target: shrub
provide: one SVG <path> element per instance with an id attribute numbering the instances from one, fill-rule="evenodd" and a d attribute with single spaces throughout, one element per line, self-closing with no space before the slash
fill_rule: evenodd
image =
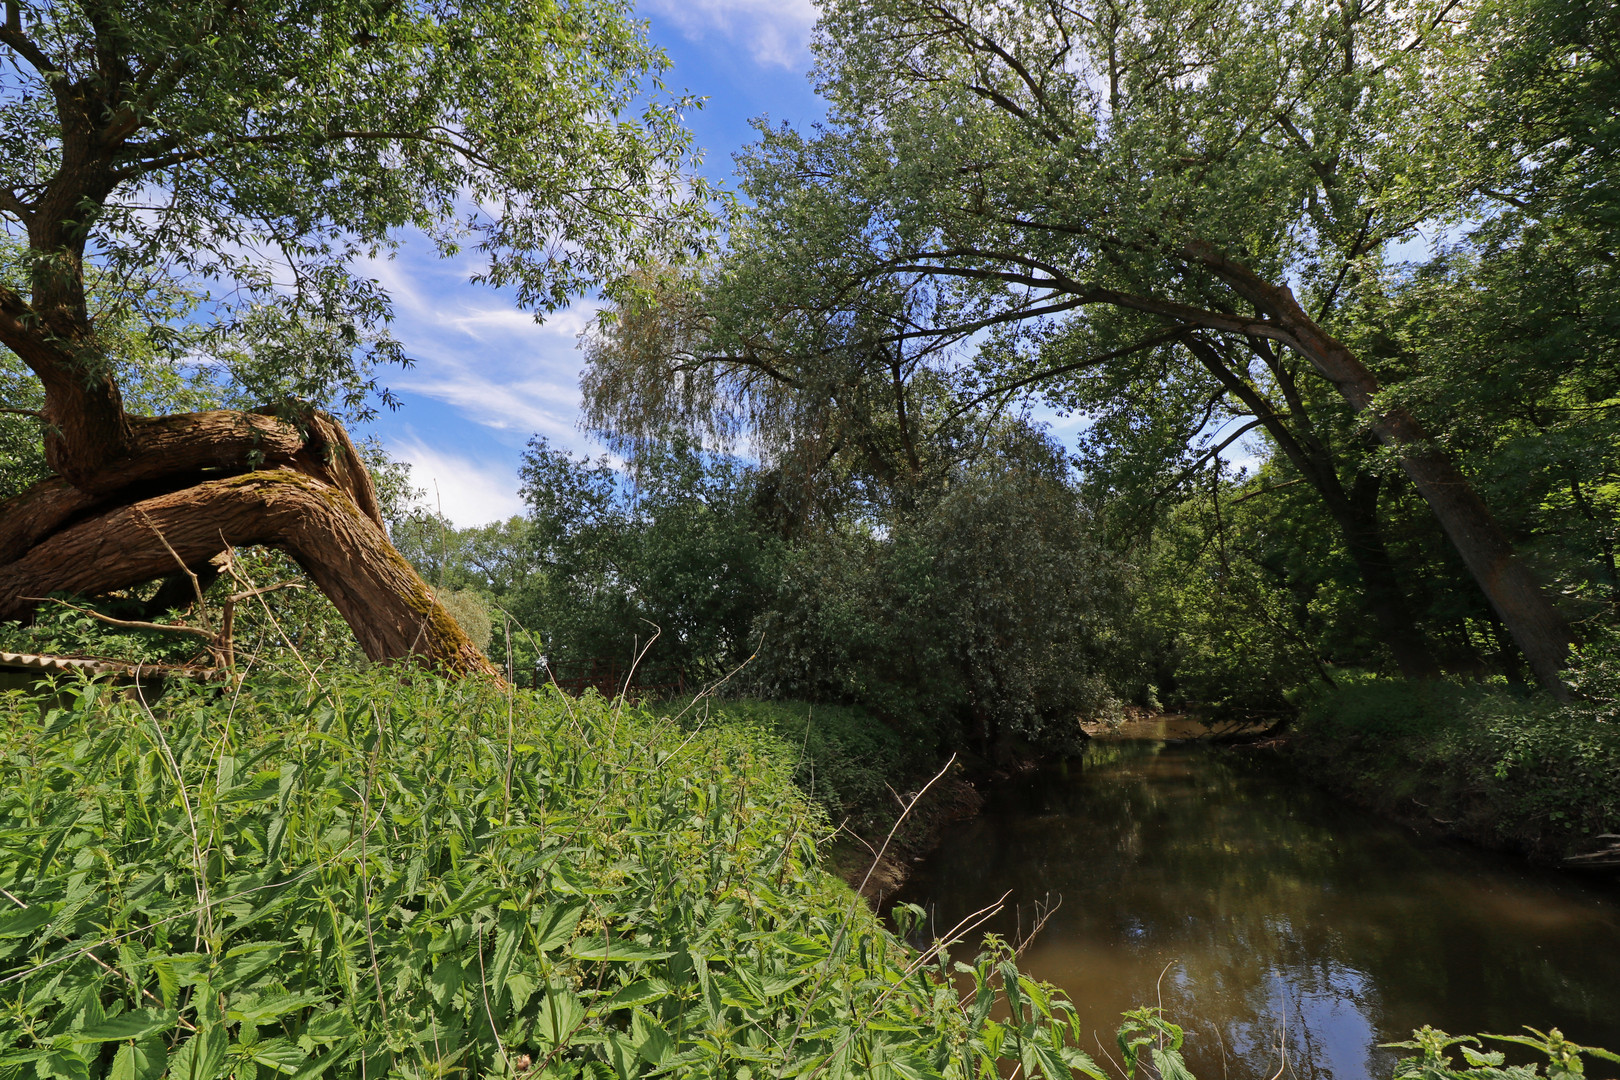
<path id="1" fill-rule="evenodd" d="M 1329 780 L 1355 788 L 1374 799 L 1417 799 L 1430 815 L 1456 825 L 1477 839 L 1515 847 L 1548 857 L 1563 857 L 1590 846 L 1593 837 L 1620 831 L 1620 724 L 1610 719 L 1611 704 L 1590 701 L 1560 708 L 1544 697 L 1531 697 L 1500 687 L 1381 679 L 1345 687 L 1320 697 L 1302 714 L 1303 753 Z"/>
<path id="2" fill-rule="evenodd" d="M 847 813 L 877 807 L 888 813 L 895 806 L 888 790 L 938 766 L 931 747 L 909 740 L 859 706 L 842 706 L 789 701 L 771 702 L 748 699 L 723 700 L 688 714 L 689 727 L 708 722 L 753 727 L 781 741 L 793 761 L 792 777 L 799 788 L 824 807 L 835 821 Z"/>

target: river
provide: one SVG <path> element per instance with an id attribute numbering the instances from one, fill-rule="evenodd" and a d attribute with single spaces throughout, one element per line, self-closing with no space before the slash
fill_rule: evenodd
<path id="1" fill-rule="evenodd" d="M 1152 740 L 1098 740 L 1078 759 L 1002 781 L 987 792 L 986 808 L 919 864 L 896 899 L 924 906 L 938 932 L 1011 889 L 1006 910 L 986 927 L 1011 939 L 1027 933 L 1041 906 L 1057 905 L 1022 957 L 1028 971 L 1067 990 L 1079 1010 L 1092 1056 L 1102 1058 L 1093 1036 L 1117 1056 L 1111 1037 L 1122 1009 L 1161 1003 L 1168 1018 L 1188 1029 L 1187 1060 L 1200 1080 L 1264 1080 L 1280 1069 L 1302 1080 L 1387 1079 L 1398 1054 L 1377 1046 L 1427 1023 L 1454 1033 L 1517 1033 L 1523 1025 L 1558 1028 L 1575 1041 L 1620 1050 L 1620 890 L 1463 846 L 1432 841 L 1353 809 L 1307 782 L 1274 753 Z M 1620 1068 L 1594 1062 L 1593 1076 L 1608 1077 Z"/>

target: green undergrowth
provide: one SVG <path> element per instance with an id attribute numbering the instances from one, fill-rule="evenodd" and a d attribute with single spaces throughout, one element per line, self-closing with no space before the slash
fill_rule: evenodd
<path id="1" fill-rule="evenodd" d="M 858 829 L 883 833 L 893 822 L 895 803 L 890 791 L 904 791 L 913 780 L 924 779 L 938 767 L 929 747 L 920 747 L 859 706 L 816 704 L 794 701 L 765 701 L 754 699 L 705 700 L 683 713 L 682 725 L 694 731 L 709 726 L 752 730 L 780 741 L 792 757 L 792 778 L 799 788 L 824 808 L 833 821 L 849 819 Z"/>
<path id="2" fill-rule="evenodd" d="M 174 687 L 156 705 L 80 684 L 51 706 L 13 694 L 6 702 L 0 761 L 0 1077 L 235 1078 L 525 1075 L 539 1077 L 727 1076 L 915 1077 L 995 1075 L 998 1062 L 1017 1062 L 1024 1076 L 1096 1075 L 1062 995 L 1019 974 L 1000 944 L 968 966 L 910 948 L 885 930 L 848 889 L 817 866 L 827 818 L 793 786 L 794 750 L 742 723 L 695 731 L 599 700 L 503 693 L 484 684 L 382 670 L 308 686 L 268 682 L 231 694 Z"/>
<path id="3" fill-rule="evenodd" d="M 1462 836 L 1557 859 L 1603 845 L 1598 836 L 1620 832 L 1620 724 L 1605 707 L 1585 703 L 1561 708 L 1541 696 L 1529 697 L 1502 687 L 1379 679 L 1346 686 L 1321 697 L 1302 711 L 1298 752 L 1319 776 L 1390 812 L 1423 817 Z"/>
<path id="4" fill-rule="evenodd" d="M 589 697 L 504 692 L 474 679 L 453 683 L 420 673 L 378 669 L 310 683 L 263 681 L 233 693 L 175 685 L 157 702 L 81 682 L 46 699 L 11 693 L 0 705 L 0 1080 L 508 1077 L 620 1079 L 639 1077 L 968 1078 L 1106 1076 L 1077 1046 L 1083 1034 L 1063 994 L 1018 972 L 1012 950 L 991 938 L 971 964 L 907 946 L 819 864 L 828 818 L 792 781 L 801 751 L 752 722 L 685 725 Z M 1149 1008 L 1131 1011 L 1112 1041 L 1123 1080 L 1185 1080 L 1180 1029 Z M 1443 1035 L 1401 1075 L 1533 1078 L 1472 1058 L 1452 1072 Z M 921 910 L 900 907 L 897 921 L 914 930 Z"/>

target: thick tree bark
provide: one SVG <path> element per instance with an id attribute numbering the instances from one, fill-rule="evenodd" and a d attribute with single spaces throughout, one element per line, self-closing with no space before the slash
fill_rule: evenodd
<path id="1" fill-rule="evenodd" d="M 33 184 L 9 193 L 6 215 L 27 232 L 28 295 L 0 282 L 0 345 L 12 350 L 38 377 L 44 390 L 44 457 L 56 475 L 0 507 L 0 618 L 17 618 L 33 608 L 25 598 L 58 590 L 98 593 L 169 575 L 180 569 L 160 534 L 190 567 L 204 562 L 228 546 L 261 543 L 282 547 L 294 556 L 335 603 L 372 659 L 421 656 L 454 672 L 494 672 L 386 538 L 372 484 L 345 431 L 330 418 L 312 410 L 293 425 L 265 413 L 224 411 L 146 418 L 126 413 L 112 363 L 90 317 L 85 274 L 87 242 L 110 193 L 158 168 L 145 156 L 152 143 L 131 147 L 130 140 L 152 119 L 151 104 L 175 88 L 174 79 L 189 61 L 139 56 L 139 45 L 90 15 L 96 32 L 94 68 L 74 80 L 12 19 L 0 28 L 5 47 L 43 74 L 56 127 L 56 168 Z M 151 133 L 160 142 L 174 133 Z"/>
<path id="2" fill-rule="evenodd" d="M 74 523 L 33 546 L 22 558 L 0 567 L 0 620 L 24 617 L 45 589 L 94 595 L 151 580 L 175 571 L 177 559 L 189 566 L 204 562 L 227 548 L 260 544 L 279 547 L 298 561 L 343 614 L 367 655 L 376 660 L 418 656 L 454 673 L 496 673 L 437 601 L 413 569 L 393 548 L 380 527 L 342 489 L 295 470 L 280 467 L 203 483 L 115 508 Z"/>
<path id="3" fill-rule="evenodd" d="M 77 485 L 57 475 L 0 506 L 0 620 L 26 617 L 38 598 L 56 590 L 92 595 L 175 574 L 178 562 L 197 567 L 229 547 L 263 544 L 282 548 L 300 563 L 343 615 L 368 657 L 379 661 L 417 656 L 452 673 L 497 674 L 386 537 L 371 481 L 343 427 L 315 411 L 303 417 L 304 430 L 268 414 L 219 411 L 154 418 L 128 417 L 129 446 Z"/>
<path id="4" fill-rule="evenodd" d="M 1405 408 L 1377 401 L 1382 388 L 1376 378 L 1347 347 L 1322 330 L 1304 311 L 1288 288 L 1270 283 L 1205 243 L 1193 242 L 1184 249 L 1186 259 L 1213 273 L 1267 316 L 1274 337 L 1293 348 L 1338 390 L 1356 414 L 1369 416 L 1371 431 L 1394 453 L 1403 470 L 1427 503 L 1525 658 L 1538 681 L 1561 701 L 1571 695 L 1561 676 L 1575 634 L 1530 573 L 1469 481 Z"/>

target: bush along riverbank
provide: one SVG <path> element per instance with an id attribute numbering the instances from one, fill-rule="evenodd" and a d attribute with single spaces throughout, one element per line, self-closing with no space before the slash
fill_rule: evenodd
<path id="1" fill-rule="evenodd" d="M 882 928 L 863 902 L 820 865 L 828 818 L 792 781 L 803 751 L 746 721 L 691 726 L 595 699 L 511 693 L 470 680 L 452 684 L 418 672 L 376 671 L 311 683 L 266 682 L 230 693 L 175 686 L 154 704 L 92 685 L 71 687 L 53 704 L 13 694 L 0 701 L 0 1079 L 189 1078 L 508 1076 L 625 1079 L 642 1076 L 887 1078 L 1109 1075 L 1078 1047 L 1083 1036 L 1062 994 L 1019 973 L 1010 948 L 992 939 L 972 963 L 956 963 L 939 947 L 919 952 Z M 1128 1013 L 1109 1050 L 1114 1074 L 1183 1078 L 1179 1029 L 1149 1008 Z M 1506 1077 L 1487 1055 L 1448 1064 L 1457 1049 L 1438 1033 L 1421 1033 L 1400 1075 Z M 1548 1076 L 1571 1075 L 1584 1051 L 1548 1040 Z"/>
<path id="2" fill-rule="evenodd" d="M 1314 699 L 1303 708 L 1290 749 L 1320 782 L 1385 815 L 1492 847 L 1520 852 L 1540 862 L 1576 867 L 1620 869 L 1620 723 L 1601 699 L 1560 706 L 1546 698 L 1478 684 L 1378 679 L 1342 687 Z"/>
<path id="3" fill-rule="evenodd" d="M 934 848 L 952 824 L 975 815 L 984 804 L 971 767 L 955 755 L 942 761 L 933 747 L 909 738 L 862 707 L 740 698 L 703 702 L 681 714 L 687 729 L 740 726 L 778 739 L 792 756 L 792 779 L 804 794 L 821 807 L 838 830 L 822 852 L 824 865 L 877 907 L 905 881 L 911 865 Z"/>

